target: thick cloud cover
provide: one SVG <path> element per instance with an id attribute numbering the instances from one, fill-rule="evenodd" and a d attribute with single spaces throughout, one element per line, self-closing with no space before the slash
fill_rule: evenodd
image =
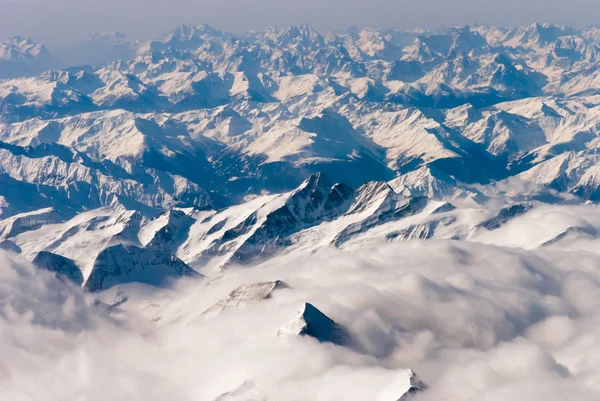
<path id="1" fill-rule="evenodd" d="M 74 42 L 93 31 L 117 30 L 145 39 L 164 32 L 181 23 L 196 24 L 207 23 L 223 29 L 236 32 L 252 29 L 261 29 L 268 25 L 284 25 L 308 23 L 321 30 L 337 29 L 353 25 L 360 26 L 407 28 L 432 28 L 473 23 L 509 25 L 528 24 L 534 22 L 550 22 L 582 26 L 595 23 L 600 7 L 599 0 L 507 0 L 503 1 L 493 0 L 331 0 L 324 1 L 312 0 L 220 0 L 47 0 L 0 0 L 0 39 L 15 35 L 30 36 L 44 43 L 57 46 L 65 42 Z"/>
<path id="2" fill-rule="evenodd" d="M 600 254 L 576 251 L 528 251 L 479 244 L 444 241 L 418 241 L 344 252 L 331 250 L 313 255 L 287 255 L 257 267 L 234 270 L 214 281 L 181 283 L 177 289 L 151 293 L 145 288 L 131 285 L 123 289 L 131 299 L 111 315 L 88 295 L 4 253 L 0 257 L 0 399 L 20 400 L 210 400 L 245 383 L 247 390 L 274 400 L 388 400 L 406 368 L 413 368 L 432 388 L 414 400 L 600 400 Z M 354 339 L 350 348 L 321 344 L 310 338 L 279 338 L 276 331 L 293 317 L 303 301 L 310 302 L 348 329 Z M 282 278 L 292 288 L 280 290 L 271 299 L 208 317 L 201 312 L 241 284 Z M 114 291 L 100 295 L 107 302 L 114 296 Z"/>

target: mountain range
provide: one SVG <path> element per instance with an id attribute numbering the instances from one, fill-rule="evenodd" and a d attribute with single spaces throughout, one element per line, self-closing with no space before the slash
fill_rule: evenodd
<path id="1" fill-rule="evenodd" d="M 41 75 L 0 80 L 0 238 L 9 249 L 19 249 L 32 260 L 41 251 L 72 259 L 86 280 L 94 271 L 96 257 L 109 248 L 137 256 L 142 248 L 150 259 L 171 255 L 192 271 L 251 263 L 304 246 L 342 246 L 375 235 L 390 240 L 437 237 L 469 239 L 490 213 L 488 205 L 493 202 L 500 217 L 506 210 L 525 210 L 541 204 L 578 204 L 600 200 L 600 160 L 596 150 L 600 131 L 600 98 L 596 92 L 600 31 L 537 24 L 511 29 L 478 26 L 447 29 L 441 32 L 356 29 L 321 34 L 307 25 L 234 35 L 206 26 L 180 26 L 161 40 L 144 43 L 116 33 L 96 34 L 81 46 L 100 57 L 122 57 L 104 63 L 46 71 Z M 45 47 L 19 37 L 1 45 L 5 63 L 26 63 L 32 67 L 51 57 Z M 482 216 L 477 221 L 460 221 L 465 209 Z"/>
<path id="2" fill-rule="evenodd" d="M 535 24 L 516 28 L 465 26 L 433 32 L 354 28 L 322 34 L 306 25 L 230 34 L 208 26 L 180 26 L 158 41 L 143 42 L 119 33 L 96 33 L 88 40 L 53 57 L 43 45 L 19 37 L 0 43 L 0 247 L 93 293 L 120 290 L 133 282 L 164 289 L 180 278 L 205 280 L 301 252 L 361 249 L 380 242 L 392 243 L 414 239 L 510 245 L 517 228 L 549 210 L 585 210 L 600 202 L 600 30 Z M 296 317 L 280 330 L 281 335 L 308 336 L 336 346 L 352 346 L 351 334 L 307 300 Z M 544 231 L 529 232 L 515 243 L 520 247 L 558 249 L 575 241 L 594 243 L 600 226 L 566 218 Z M 270 298 L 271 292 L 290 289 L 280 280 L 243 285 L 205 311 L 210 316 Z M 411 370 L 393 401 L 427 389 Z M 216 399 L 258 399 L 260 393 L 251 381 Z M 128 300 L 123 295 L 115 308 Z"/>

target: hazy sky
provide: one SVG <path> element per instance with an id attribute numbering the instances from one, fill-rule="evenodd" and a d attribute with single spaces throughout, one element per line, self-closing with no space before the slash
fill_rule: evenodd
<path id="1" fill-rule="evenodd" d="M 17 35 L 26 36 L 55 47 L 61 43 L 79 41 L 93 31 L 117 30 L 144 39 L 155 37 L 182 23 L 193 24 L 206 23 L 228 31 L 236 32 L 252 29 L 260 29 L 270 25 L 285 25 L 307 23 L 322 31 L 350 26 L 363 26 L 409 28 L 432 28 L 473 23 L 505 25 L 528 24 L 534 22 L 550 22 L 580 26 L 585 26 L 600 22 L 600 0 L 0 0 L 0 38 L 5 39 Z"/>

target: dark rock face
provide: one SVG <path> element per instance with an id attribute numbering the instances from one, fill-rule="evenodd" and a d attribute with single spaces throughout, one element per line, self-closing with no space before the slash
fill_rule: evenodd
<path id="1" fill-rule="evenodd" d="M 363 233 L 376 226 L 381 225 L 396 220 L 402 219 L 420 212 L 424 209 L 428 202 L 428 198 L 419 196 L 407 198 L 397 194 L 385 183 L 366 184 L 357 190 L 358 194 L 357 201 L 352 207 L 350 211 L 358 213 L 365 211 L 372 204 L 373 199 L 384 198 L 377 210 L 361 221 L 351 224 L 339 233 L 333 243 L 337 248 L 358 234 Z"/>
<path id="2" fill-rule="evenodd" d="M 177 257 L 157 250 L 140 248 L 121 244 L 106 249 L 100 253 L 96 259 L 91 274 L 83 288 L 91 292 L 105 290 L 115 285 L 134 282 L 160 287 L 167 286 L 171 280 L 182 277 L 201 277 L 202 275 L 193 270 Z"/>
<path id="3" fill-rule="evenodd" d="M 213 242 L 203 253 L 203 257 L 208 258 L 221 254 L 231 249 L 231 244 L 242 236 L 247 236 L 231 257 L 230 263 L 245 264 L 258 257 L 270 257 L 279 249 L 288 245 L 288 237 L 292 234 L 323 222 L 332 220 L 345 213 L 352 202 L 354 195 L 354 189 L 345 184 L 334 184 L 321 172 L 308 178 L 299 188 L 295 190 L 282 206 L 270 212 L 264 221 L 260 222 L 257 212 L 250 214 L 246 219 L 236 226 L 227 230 L 221 237 Z M 221 222 L 209 230 L 209 234 L 219 231 L 226 222 Z"/>
<path id="4" fill-rule="evenodd" d="M 184 242 L 188 235 L 189 230 L 195 220 L 184 212 L 179 210 L 171 210 L 169 213 L 168 223 L 163 228 L 156 232 L 153 239 L 145 246 L 148 248 L 169 253 L 174 253 L 180 245 Z"/>
<path id="5" fill-rule="evenodd" d="M 285 199 L 285 203 L 261 216 L 260 209 L 256 210 L 234 227 L 228 229 L 218 238 L 213 240 L 210 246 L 202 251 L 202 260 L 208 260 L 213 257 L 232 252 L 226 264 L 246 265 L 261 258 L 269 258 L 292 244 L 294 234 L 317 225 L 335 220 L 344 215 L 363 215 L 358 220 L 341 231 L 334 242 L 334 246 L 340 246 L 353 237 L 381 224 L 407 217 L 420 212 L 427 204 L 428 198 L 418 196 L 408 197 L 397 193 L 385 182 L 369 182 L 355 189 L 343 183 L 333 184 L 323 172 L 311 176 Z M 214 233 L 222 229 L 225 223 L 221 221 L 209 229 L 207 233 Z"/>
<path id="6" fill-rule="evenodd" d="M 339 345 L 343 345 L 347 343 L 349 339 L 347 332 L 339 325 L 311 304 L 306 302 L 304 310 L 303 317 L 307 325 L 301 330 L 300 335 L 306 335 L 317 339 L 321 342 L 330 342 Z"/>
<path id="7" fill-rule="evenodd" d="M 37 267 L 44 270 L 55 272 L 58 278 L 70 281 L 79 286 L 81 286 L 84 280 L 81 271 L 74 261 L 70 259 L 50 252 L 42 251 L 35 257 L 32 263 Z"/>
<path id="8" fill-rule="evenodd" d="M 323 313 L 310 303 L 305 303 L 299 313 L 296 319 L 290 322 L 280 329 L 279 335 L 290 335 L 309 336 L 314 338 L 321 342 L 327 342 L 342 346 L 350 343 L 350 337 L 346 330 Z"/>
<path id="9" fill-rule="evenodd" d="M 19 254 L 22 252 L 22 249 L 16 244 L 12 241 L 8 240 L 5 240 L 0 242 L 0 249 Z"/>
<path id="10" fill-rule="evenodd" d="M 310 224 L 323 218 L 335 218 L 344 208 L 349 206 L 348 202 L 354 192 L 353 189 L 344 184 L 339 184 L 335 185 L 323 174 L 319 173 L 310 177 L 300 189 L 296 190 L 287 202 L 284 208 L 300 223 Z"/>
<path id="11" fill-rule="evenodd" d="M 348 208 L 354 195 L 354 190 L 345 184 L 334 184 L 323 174 L 319 173 L 312 176 L 299 188 L 292 195 L 282 207 L 269 214 L 266 220 L 243 244 L 232 257 L 232 262 L 243 263 L 261 254 L 264 256 L 281 246 L 285 246 L 285 238 L 293 233 L 325 221 L 329 221 L 343 214 Z"/>
<path id="12" fill-rule="evenodd" d="M 487 228 L 489 230 L 494 230 L 500 228 L 504 224 L 513 218 L 514 218 L 525 213 L 531 209 L 531 206 L 527 205 L 520 204 L 516 204 L 502 209 L 500 211 L 496 216 L 480 224 L 479 226 Z"/>

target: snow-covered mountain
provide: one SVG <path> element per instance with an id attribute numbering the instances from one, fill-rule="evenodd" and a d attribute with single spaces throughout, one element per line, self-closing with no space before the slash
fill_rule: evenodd
<path id="1" fill-rule="evenodd" d="M 96 34 L 82 46 L 100 57 L 116 58 L 97 65 L 47 71 L 38 76 L 0 81 L 0 227 L 4 248 L 17 249 L 32 261 L 41 251 L 45 261 L 65 257 L 80 269 L 87 289 L 103 289 L 103 285 L 87 284 L 97 271 L 117 272 L 106 260 L 139 258 L 177 272 L 223 270 L 229 266 L 248 265 L 300 249 L 342 248 L 383 238 L 387 241 L 439 238 L 475 240 L 484 226 L 498 228 L 516 216 L 490 215 L 489 204 L 494 202 L 496 211 L 547 204 L 576 204 L 600 200 L 600 176 L 596 152 L 600 130 L 600 98 L 595 96 L 596 52 L 600 38 L 593 29 L 579 31 L 566 27 L 536 24 L 515 29 L 469 26 L 435 32 L 362 29 L 321 33 L 306 25 L 233 35 L 208 26 L 180 26 L 161 40 L 143 43 L 117 33 Z M 27 40 L 17 38 L 3 45 L 4 60 L 41 58 L 47 50 Z"/>
<path id="2" fill-rule="evenodd" d="M 8 40 L 0 42 L 0 79 L 10 78 L 38 74 L 46 69 L 54 67 L 57 64 L 44 45 L 35 42 L 30 39 L 19 37 L 14 37 Z"/>
<path id="3" fill-rule="evenodd" d="M 18 37 L 0 45 L 0 249 L 35 265 L 39 274 L 61 288 L 60 293 L 93 299 L 93 305 L 117 321 L 133 314 L 170 339 L 171 334 L 187 345 L 186 329 L 213 330 L 222 336 L 214 344 L 233 339 L 253 351 L 253 341 L 266 341 L 273 358 L 296 347 L 313 352 L 301 383 L 316 386 L 321 354 L 345 367 L 328 373 L 337 384 L 347 368 L 361 364 L 376 370 L 372 384 L 347 386 L 348 392 L 317 398 L 312 391 L 307 399 L 405 400 L 432 391 L 411 369 L 425 368 L 428 380 L 439 376 L 428 364 L 409 365 L 431 357 L 451 359 L 456 347 L 468 347 L 471 356 L 519 336 L 533 336 L 529 330 L 547 316 L 582 318 L 592 310 L 567 297 L 575 287 L 562 288 L 563 262 L 539 262 L 550 254 L 595 252 L 600 236 L 600 220 L 595 207 L 600 198 L 600 35 L 597 27 L 584 30 L 536 24 L 517 28 L 466 26 L 433 32 L 352 28 L 323 34 L 306 25 L 232 34 L 204 25 L 178 27 L 161 39 L 145 43 L 118 33 L 101 33 L 57 55 L 69 68 L 49 69 L 55 61 L 43 46 Z M 266 400 L 279 391 L 265 378 L 272 374 L 270 362 L 211 384 L 199 400 Z M 435 274 L 394 270 L 426 260 L 425 266 L 488 266 L 478 252 L 497 254 L 512 275 L 505 287 L 473 271 L 468 277 L 457 271 L 429 280 Z M 526 293 L 536 292 L 525 302 L 490 303 L 462 315 L 461 305 L 477 304 L 493 293 L 503 300 L 516 277 L 523 278 Z M 361 258 L 385 247 L 404 250 L 411 258 L 368 262 L 387 267 L 362 275 Z M 355 298 L 344 298 L 364 276 L 377 283 Z M 413 252 L 410 246 L 439 248 L 448 261 Z M 418 305 L 430 303 L 448 308 L 431 317 Z M 535 363 L 556 367 L 557 376 L 567 377 L 557 362 L 543 357 Z M 326 256 L 352 255 L 352 269 Z M 491 328 L 476 327 L 470 320 L 484 314 Z M 77 298 L 81 314 L 92 313 L 83 299 Z M 496 360 L 489 377 L 496 377 L 504 365 Z M 394 294 L 411 294 L 399 308 Z M 228 322 L 244 325 L 245 340 Z M 363 315 L 355 321 L 350 306 L 359 307 Z M 447 313 L 457 314 L 457 323 L 443 321 Z M 456 391 L 471 396 L 458 399 L 474 399 L 474 389 Z M 331 302 L 321 295 L 331 292 L 340 296 Z M 401 313 L 380 304 L 396 305 Z M 256 321 L 242 320 L 249 313 Z"/>

